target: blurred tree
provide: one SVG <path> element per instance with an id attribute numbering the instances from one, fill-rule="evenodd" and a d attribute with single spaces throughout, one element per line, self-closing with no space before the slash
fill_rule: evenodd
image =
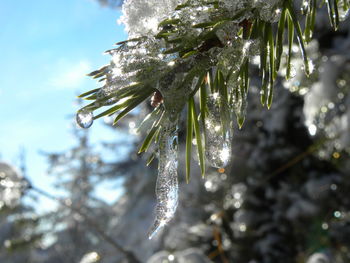
<path id="1" fill-rule="evenodd" d="M 108 228 L 108 223 L 111 216 L 111 212 L 109 207 L 103 200 L 95 197 L 94 192 L 95 188 L 107 177 L 105 172 L 107 164 L 103 162 L 101 154 L 94 152 L 92 147 L 89 143 L 87 130 L 82 130 L 74 129 L 74 135 L 77 140 L 78 144 L 69 150 L 59 153 L 50 153 L 46 154 L 49 162 L 49 168 L 48 173 L 56 178 L 56 188 L 62 192 L 63 198 L 57 198 L 60 202 L 58 207 L 49 216 L 49 221 L 54 231 L 55 241 L 47 250 L 48 257 L 47 262 L 70 262 L 75 263 L 80 261 L 84 255 L 90 252 L 94 252 L 99 257 L 100 252 L 97 246 Z"/>
<path id="2" fill-rule="evenodd" d="M 27 183 L 22 176 L 19 171 L 12 166 L 4 162 L 0 162 L 0 245 L 0 262 L 7 263 L 36 262 L 36 259 L 34 251 L 39 244 L 42 235 L 39 230 L 39 218 L 32 207 L 21 200 L 23 194 L 27 187 Z"/>

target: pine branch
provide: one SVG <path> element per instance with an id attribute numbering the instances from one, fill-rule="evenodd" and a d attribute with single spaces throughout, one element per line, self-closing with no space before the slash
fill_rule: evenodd
<path id="1" fill-rule="evenodd" d="M 292 48 L 296 37 L 303 63 L 303 71 L 308 78 L 312 72 L 313 66 L 307 54 L 307 44 L 311 41 L 318 7 L 317 0 L 304 0 L 301 14 L 305 16 L 305 26 L 301 26 L 302 17 L 296 11 L 293 0 L 284 0 L 266 1 L 262 0 L 240 1 L 221 0 L 223 1 L 189 0 L 175 8 L 174 12 L 166 19 L 160 22 L 156 34 L 138 33 L 141 36 L 117 43 L 117 48 L 107 51 L 112 57 L 111 63 L 89 74 L 104 83 L 102 87 L 83 94 L 80 97 L 94 101 L 83 108 L 77 114 L 78 124 L 84 128 L 90 127 L 93 120 L 107 115 L 116 117 L 114 124 L 153 94 L 151 103 L 155 108 L 152 114 L 158 118 L 149 118 L 142 124 L 152 128 L 145 129 L 146 137 L 138 153 L 148 151 L 152 143 L 156 144 L 155 151 L 151 155 L 148 165 L 158 153 L 159 164 L 157 188 L 167 190 L 157 195 L 157 210 L 161 215 L 157 214 L 155 232 L 171 219 L 177 206 L 177 167 L 169 170 L 163 168 L 175 162 L 168 156 L 162 156 L 160 149 L 165 146 L 173 149 L 162 153 L 172 153 L 176 156 L 175 146 L 169 143 L 176 135 L 167 131 L 166 127 L 173 127 L 168 123 L 172 121 L 175 127 L 181 114 L 187 104 L 186 163 L 186 180 L 189 181 L 192 150 L 192 138 L 195 137 L 201 176 L 205 177 L 206 165 L 222 169 L 227 166 L 231 158 L 231 148 L 233 129 L 233 114 L 240 129 L 243 125 L 247 108 L 251 67 L 257 67 L 249 62 L 256 56 L 260 56 L 260 103 L 270 109 L 273 102 L 274 88 L 278 74 L 282 69 L 286 69 L 286 79 L 292 78 Z M 338 8 L 347 13 L 349 8 L 347 2 L 336 0 L 328 0 L 327 5 L 330 22 L 334 30 L 338 29 L 341 18 Z M 108 106 L 108 109 L 93 117 L 93 112 L 104 106 Z M 285 47 L 288 51 L 285 64 L 282 58 Z M 288 35 L 286 47 L 283 38 Z M 199 98 L 198 106 L 195 99 L 197 93 Z M 162 113 L 157 112 L 162 105 Z M 169 180 L 164 180 L 171 175 Z"/>
<path id="2" fill-rule="evenodd" d="M 159 32 L 153 36 L 143 36 L 116 43 L 118 47 L 106 52 L 114 57 L 111 63 L 89 74 L 92 78 L 100 79 L 105 83 L 103 87 L 83 93 L 80 97 L 93 102 L 81 109 L 78 114 L 82 115 L 78 120 L 84 120 L 88 123 L 79 123 L 83 127 L 89 127 L 94 120 L 104 116 L 115 116 L 115 124 L 133 109 L 146 100 L 155 92 L 161 97 L 160 104 L 164 104 L 163 111 L 168 112 L 174 111 L 178 115 L 186 105 L 181 103 L 177 100 L 190 102 L 196 93 L 220 91 L 220 95 L 225 97 L 231 110 L 235 113 L 239 127 L 243 125 L 245 117 L 247 94 L 249 90 L 249 57 L 256 54 L 260 56 L 261 88 L 261 104 L 271 108 L 274 82 L 280 69 L 286 67 L 286 77 L 291 79 L 291 51 L 294 40 L 294 32 L 299 45 L 304 63 L 304 69 L 307 76 L 311 74 L 310 63 L 306 51 L 306 43 L 310 42 L 314 28 L 316 12 L 318 7 L 317 0 L 311 0 L 303 7 L 302 12 L 306 17 L 305 28 L 301 29 L 298 16 L 293 6 L 294 0 L 282 0 L 274 6 L 266 5 L 267 9 L 250 4 L 238 11 L 233 8 L 229 13 L 229 9 L 217 1 L 199 1 L 190 0 L 176 7 L 177 13 L 159 23 Z M 151 128 L 139 151 L 144 152 L 156 140 L 162 120 L 149 120 Z M 331 23 L 336 31 L 340 21 L 337 1 L 326 1 Z M 281 66 L 281 58 L 283 53 L 285 29 L 288 24 L 288 46 L 287 63 Z M 214 72 L 226 81 L 221 82 L 215 81 L 206 87 L 201 85 L 203 76 L 207 75 L 213 80 L 217 77 L 209 75 Z M 190 16 L 192 10 L 197 10 L 198 20 L 205 20 L 199 23 L 194 17 L 191 23 L 180 18 L 179 14 Z M 201 121 L 204 125 L 206 119 L 206 103 L 202 98 L 199 107 Z M 94 117 L 89 113 L 109 104 L 113 106 Z M 189 156 L 192 151 L 188 142 L 187 147 L 187 177 L 189 180 Z M 198 141 L 198 153 L 202 156 L 206 144 Z M 204 159 L 200 157 L 200 165 L 204 176 Z M 230 118 L 222 114 L 222 123 L 229 122 Z M 186 136 L 189 143 L 192 135 L 190 128 Z M 188 118 L 189 125 L 197 123 L 194 118 Z M 199 132 L 196 138 L 206 130 L 200 131 L 199 127 L 194 131 Z M 177 79 L 181 75 L 188 74 L 184 79 Z M 342 5 L 343 10 L 348 10 L 348 5 Z M 179 93 L 183 95 L 177 99 L 174 95 Z"/>

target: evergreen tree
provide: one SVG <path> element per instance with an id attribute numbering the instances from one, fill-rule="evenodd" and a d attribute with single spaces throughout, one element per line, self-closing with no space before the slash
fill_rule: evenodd
<path id="1" fill-rule="evenodd" d="M 46 262 L 80 262 L 84 255 L 92 251 L 96 252 L 96 246 L 100 240 L 99 233 L 95 230 L 107 229 L 110 216 L 108 205 L 102 200 L 95 197 L 93 191 L 104 178 L 102 171 L 104 165 L 101 155 L 93 151 L 93 147 L 89 143 L 88 131 L 80 130 L 76 129 L 72 130 L 77 141 L 77 145 L 66 151 L 59 153 L 46 153 L 49 163 L 49 168 L 48 173 L 56 178 L 56 188 L 62 192 L 64 197 L 60 197 L 56 194 L 52 196 L 59 201 L 58 207 L 52 212 L 50 212 L 49 221 L 55 236 L 55 241 L 47 250 L 48 258 Z"/>

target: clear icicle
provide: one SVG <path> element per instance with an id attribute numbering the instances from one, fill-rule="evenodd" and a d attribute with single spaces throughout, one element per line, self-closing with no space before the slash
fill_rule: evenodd
<path id="1" fill-rule="evenodd" d="M 213 93 L 215 94 L 210 94 L 207 98 L 207 104 L 208 114 L 205 121 L 205 152 L 206 158 L 209 164 L 214 167 L 218 168 L 222 168 L 228 165 L 231 157 L 232 128 L 230 118 L 228 112 L 228 107 L 226 102 L 222 99 L 218 93 Z"/>
<path id="2" fill-rule="evenodd" d="M 233 111 L 235 114 L 239 128 L 241 128 L 245 120 L 246 113 L 247 109 L 247 93 L 240 85 L 241 79 L 238 79 L 238 81 L 234 80 L 234 81 L 230 79 L 228 83 L 228 85 L 230 88 L 231 92 L 230 96 L 231 98 L 230 102 L 230 106 Z"/>
<path id="3" fill-rule="evenodd" d="M 168 116 L 164 121 L 162 125 L 159 137 L 159 151 L 158 174 L 156 186 L 156 196 L 157 200 L 156 213 L 156 218 L 149 232 L 149 239 L 153 238 L 161 228 L 165 226 L 174 216 L 178 203 L 178 179 L 177 175 L 178 159 L 178 118 L 174 121 L 170 121 Z"/>
<path id="4" fill-rule="evenodd" d="M 240 128 L 242 127 L 245 120 L 246 113 L 247 107 L 247 98 L 245 92 L 241 92 L 240 95 L 240 97 L 234 103 L 234 110 L 237 120 L 239 127 Z"/>

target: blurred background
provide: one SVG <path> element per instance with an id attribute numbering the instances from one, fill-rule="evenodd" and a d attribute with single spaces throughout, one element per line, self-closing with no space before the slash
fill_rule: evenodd
<path id="1" fill-rule="evenodd" d="M 246 121 L 241 131 L 236 127 L 233 142 L 231 165 L 225 171 L 208 168 L 206 179 L 201 179 L 199 168 L 193 161 L 191 182 L 186 185 L 184 177 L 184 130 L 180 131 L 180 202 L 175 218 L 155 239 L 148 241 L 147 232 L 152 221 L 155 199 L 156 161 L 146 168 L 147 155 L 139 157 L 136 153 L 144 134 L 136 134 L 135 129 L 151 109 L 150 103 L 146 103 L 127 116 L 118 127 L 113 127 L 110 119 L 98 120 L 90 130 L 82 130 L 76 126 L 74 115 L 81 102 L 75 97 L 81 93 L 97 87 L 98 83 L 85 75 L 108 62 L 110 58 L 101 54 L 115 43 L 128 38 L 123 26 L 117 23 L 122 13 L 120 7 L 123 1 L 103 0 L 19 1 L 1 0 L 0 5 L 0 55 L 0 250 L 0 263 L 46 263 L 183 262 L 195 263 L 206 262 L 243 263 L 306 262 L 311 263 L 350 262 L 350 117 L 350 19 L 343 21 L 338 31 L 334 33 L 329 24 L 326 10 L 321 10 L 317 17 L 314 39 L 307 48 L 314 65 L 314 71 L 310 78 L 304 77 L 298 47 L 294 48 L 293 70 L 295 77 L 286 82 L 282 71 L 275 89 L 274 102 L 270 110 L 261 107 L 259 100 L 259 82 L 253 78 Z"/>

